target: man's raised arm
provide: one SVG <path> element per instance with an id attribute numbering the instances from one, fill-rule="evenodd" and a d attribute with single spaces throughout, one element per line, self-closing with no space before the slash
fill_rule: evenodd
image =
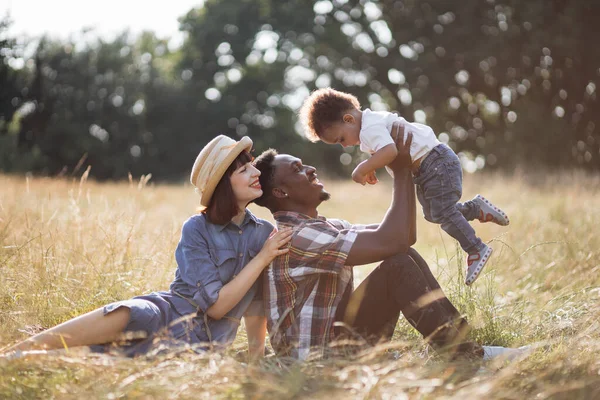
<path id="1" fill-rule="evenodd" d="M 376 230 L 367 230 L 359 231 L 346 261 L 346 265 L 360 265 L 380 261 L 395 254 L 408 251 L 409 247 L 416 242 L 416 220 L 414 184 L 413 185 L 410 169 L 411 164 L 410 151 L 410 145 L 412 141 L 412 134 L 408 133 L 406 141 L 403 140 L 405 135 L 404 128 L 401 124 L 394 122 L 393 131 L 398 152 L 398 156 L 389 166 L 394 174 L 393 192 L 391 205 L 383 219 Z"/>

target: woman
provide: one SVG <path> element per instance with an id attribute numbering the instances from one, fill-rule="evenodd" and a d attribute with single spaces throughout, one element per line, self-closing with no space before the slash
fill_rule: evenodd
<path id="1" fill-rule="evenodd" d="M 142 333 L 144 339 L 122 346 L 129 355 L 145 352 L 157 339 L 167 337 L 169 341 L 183 341 L 190 344 L 208 343 L 212 345 L 225 346 L 234 340 L 242 315 L 245 319 L 251 357 L 263 355 L 266 326 L 258 277 L 273 258 L 289 251 L 280 248 L 290 240 L 291 230 L 276 232 L 269 222 L 256 218 L 245 206 L 263 194 L 258 179 L 260 173 L 252 164 L 252 141 L 246 136 L 238 142 L 220 134 L 202 149 L 193 166 L 190 180 L 200 195 L 201 213 L 190 218 L 183 225 L 181 238 L 176 250 L 177 270 L 169 291 L 159 292 L 113 303 L 66 322 L 17 344 L 9 350 L 14 352 L 36 348 L 47 349 L 80 346 L 89 346 L 100 351 L 105 345 L 121 340 L 125 334 Z"/>

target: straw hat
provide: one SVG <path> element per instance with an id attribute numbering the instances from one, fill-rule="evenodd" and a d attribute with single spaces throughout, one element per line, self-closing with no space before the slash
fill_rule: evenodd
<path id="1" fill-rule="evenodd" d="M 201 150 L 194 163 L 191 174 L 190 181 L 196 187 L 196 191 L 200 194 L 201 198 L 200 202 L 202 206 L 208 207 L 212 196 L 217 185 L 230 165 L 241 152 L 245 150 L 250 151 L 253 144 L 252 140 L 246 136 L 242 137 L 240 141 L 236 141 L 224 135 L 219 135 L 212 140 Z"/>

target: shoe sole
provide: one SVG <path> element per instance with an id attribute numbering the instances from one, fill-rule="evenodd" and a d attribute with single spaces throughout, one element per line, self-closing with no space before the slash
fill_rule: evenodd
<path id="1" fill-rule="evenodd" d="M 494 222 L 501 226 L 505 226 L 509 225 L 510 221 L 508 217 L 505 212 L 494 205 L 489 201 L 481 195 L 477 195 L 475 199 L 479 199 L 495 211 L 497 212 L 505 219 L 506 223 L 504 224 L 493 221 L 491 222 Z"/>
<path id="2" fill-rule="evenodd" d="M 480 275 L 483 269 L 486 265 L 493 251 L 492 247 L 488 247 L 487 251 L 483 255 L 478 268 L 474 271 L 472 275 L 465 280 L 465 284 L 468 286 L 472 285 L 478 278 Z M 468 270 L 467 268 L 467 272 L 468 274 Z"/>

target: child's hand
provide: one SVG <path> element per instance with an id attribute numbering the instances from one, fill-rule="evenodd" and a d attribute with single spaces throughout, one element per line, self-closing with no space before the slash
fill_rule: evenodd
<path id="1" fill-rule="evenodd" d="M 379 182 L 377 177 L 375 171 L 370 171 L 366 176 L 366 183 L 368 183 L 370 185 L 374 185 L 378 183 Z"/>
<path id="2" fill-rule="evenodd" d="M 268 239 L 267 239 L 257 257 L 261 257 L 266 266 L 276 257 L 284 254 L 290 251 L 288 247 L 281 249 L 281 247 L 287 244 L 291 240 L 293 231 L 291 228 L 285 228 L 278 231 L 274 229 Z"/>
<path id="3" fill-rule="evenodd" d="M 364 185 L 367 183 L 368 174 L 368 170 L 366 173 L 362 171 L 361 164 L 359 164 L 354 170 L 352 174 L 352 178 L 354 182 Z"/>

